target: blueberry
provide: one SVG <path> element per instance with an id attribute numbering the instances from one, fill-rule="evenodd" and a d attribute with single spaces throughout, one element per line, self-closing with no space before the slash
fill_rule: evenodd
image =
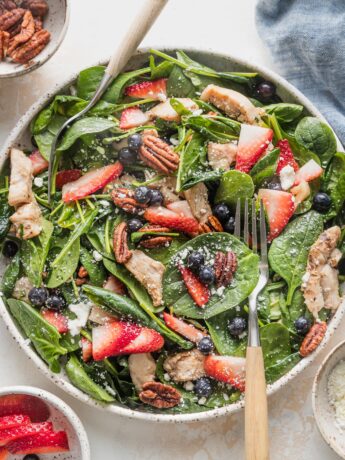
<path id="1" fill-rule="evenodd" d="M 62 310 L 65 306 L 66 305 L 65 300 L 61 295 L 56 294 L 52 294 L 47 298 L 46 303 L 47 307 L 54 310 L 58 311 Z"/>
<path id="2" fill-rule="evenodd" d="M 204 263 L 204 257 L 202 253 L 198 251 L 192 251 L 194 252 L 190 253 L 187 259 L 187 265 L 193 272 L 197 273 L 200 271 L 199 270 Z"/>
<path id="3" fill-rule="evenodd" d="M 159 190 L 151 189 L 151 193 L 150 204 L 153 205 L 161 205 L 163 202 L 164 198 L 162 194 Z"/>
<path id="4" fill-rule="evenodd" d="M 199 271 L 199 278 L 201 282 L 208 285 L 213 283 L 215 279 L 215 273 L 213 267 L 209 266 L 202 266 Z"/>
<path id="5" fill-rule="evenodd" d="M 246 329 L 247 325 L 247 323 L 245 319 L 241 317 L 235 317 L 230 321 L 228 325 L 228 329 L 231 335 L 235 337 L 237 337 L 241 335 Z"/>
<path id="6" fill-rule="evenodd" d="M 221 204 L 217 204 L 213 209 L 213 213 L 221 222 L 225 222 L 230 216 L 230 211 L 229 207 L 225 204 L 223 203 L 219 203 Z"/>
<path id="7" fill-rule="evenodd" d="M 324 213 L 328 212 L 332 204 L 332 202 L 331 198 L 327 194 L 323 192 L 318 192 L 314 197 L 313 202 L 313 206 L 315 210 L 321 213 Z"/>
<path id="8" fill-rule="evenodd" d="M 150 202 L 152 191 L 151 189 L 145 186 L 139 186 L 135 191 L 135 196 L 134 194 L 135 200 L 139 203 L 143 204 L 147 204 Z"/>
<path id="9" fill-rule="evenodd" d="M 135 150 L 125 147 L 119 151 L 118 156 L 119 161 L 124 165 L 128 166 L 131 165 L 137 161 L 137 154 Z"/>
<path id="10" fill-rule="evenodd" d="M 136 218 L 133 218 L 129 220 L 128 219 L 127 226 L 130 233 L 136 232 L 143 227 L 143 223 L 141 220 Z"/>
<path id="11" fill-rule="evenodd" d="M 136 133 L 128 137 L 128 147 L 133 150 L 136 151 L 138 151 L 142 144 L 142 138 L 140 134 L 138 133 Z"/>
<path id="12" fill-rule="evenodd" d="M 210 337 L 206 336 L 200 340 L 197 346 L 198 350 L 205 355 L 207 355 L 211 353 L 214 349 L 214 345 Z"/>
<path id="13" fill-rule="evenodd" d="M 35 454 L 30 454 L 26 455 L 23 459 L 24 460 L 40 460 L 38 456 Z"/>
<path id="14" fill-rule="evenodd" d="M 276 92 L 276 87 L 272 82 L 268 81 L 262 81 L 256 86 L 255 90 L 255 94 L 257 98 L 261 101 L 265 102 L 269 100 L 275 96 Z"/>
<path id="15" fill-rule="evenodd" d="M 39 288 L 33 287 L 29 292 L 28 297 L 32 305 L 40 307 L 44 305 L 47 301 L 48 293 L 47 289 L 43 288 Z"/>
<path id="16" fill-rule="evenodd" d="M 235 228 L 235 219 L 234 217 L 230 217 L 225 224 L 223 224 L 224 231 L 229 233 L 233 233 Z"/>
<path id="17" fill-rule="evenodd" d="M 212 392 L 212 385 L 210 379 L 206 377 L 201 377 L 195 382 L 194 387 L 194 391 L 197 395 L 199 397 L 206 397 L 206 398 L 210 396 Z"/>
<path id="18" fill-rule="evenodd" d="M 301 335 L 305 335 L 309 330 L 311 326 L 311 321 L 307 318 L 302 316 L 297 319 L 296 319 L 294 323 L 297 333 Z"/>
<path id="19" fill-rule="evenodd" d="M 340 275 L 345 276 L 345 256 L 343 256 L 340 260 L 338 264 L 338 265 L 337 269 L 338 267 L 339 273 Z"/>
<path id="20" fill-rule="evenodd" d="M 6 240 L 3 247 L 3 255 L 6 257 L 11 258 L 15 256 L 18 250 L 18 246 L 15 242 L 11 240 Z"/>

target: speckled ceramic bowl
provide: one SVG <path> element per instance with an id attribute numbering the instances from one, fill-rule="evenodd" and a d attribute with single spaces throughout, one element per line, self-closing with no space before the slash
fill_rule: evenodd
<path id="1" fill-rule="evenodd" d="M 32 418 L 32 421 L 51 421 L 55 431 L 63 430 L 67 433 L 70 450 L 69 452 L 50 454 L 44 454 L 45 460 L 91 460 L 90 449 L 88 438 L 84 428 L 80 420 L 72 409 L 68 406 L 59 398 L 48 392 L 35 387 L 25 386 L 11 386 L 9 387 L 4 387 L 0 389 L 0 402 L 1 406 L 5 405 L 7 401 L 6 397 L 10 397 L 17 395 L 27 397 L 27 406 L 33 408 L 35 415 L 39 414 L 37 419 Z M 9 460 L 22 460 L 23 456 L 10 456 Z M 9 402 L 13 405 L 13 400 Z M 40 419 L 39 415 L 44 415 Z"/>
<path id="2" fill-rule="evenodd" d="M 49 7 L 49 11 L 45 17 L 43 26 L 51 33 L 51 40 L 47 45 L 29 64 L 25 65 L 17 64 L 7 60 L 0 62 L 0 78 L 16 77 L 30 72 L 44 64 L 48 60 L 51 58 L 58 49 L 64 38 L 69 24 L 70 4 L 70 0 L 46 0 Z"/>
<path id="3" fill-rule="evenodd" d="M 341 458 L 345 459 L 345 430 L 340 428 L 337 424 L 335 417 L 335 412 L 334 407 L 330 404 L 327 389 L 329 376 L 334 368 L 340 361 L 345 360 L 345 340 L 333 348 L 323 361 L 318 371 L 314 381 L 312 393 L 312 402 L 315 419 L 317 423 L 320 432 L 326 442 Z"/>
<path id="4" fill-rule="evenodd" d="M 103 405 L 95 401 L 72 385 L 64 374 L 53 374 L 24 338 L 0 298 L 0 313 L 8 328 L 10 333 L 26 354 L 45 375 L 70 394 L 92 406 L 123 416 L 152 421 L 181 422 L 189 422 L 210 419 L 239 411 L 244 405 L 244 400 L 221 408 L 198 413 L 168 415 L 163 412 L 159 414 L 130 409 L 119 404 Z M 229 56 L 208 51 L 202 51 L 190 49 L 185 49 L 186 53 L 194 59 L 218 70 L 229 71 L 257 72 L 275 83 L 279 94 L 284 101 L 302 104 L 310 114 L 324 120 L 321 114 L 307 98 L 280 76 L 269 70 Z M 31 145 L 29 127 L 31 120 L 49 101 L 55 94 L 62 92 L 64 88 L 72 83 L 77 75 L 72 75 L 35 103 L 20 120 L 7 139 L 0 153 L 0 166 L 5 159 L 11 146 L 15 145 L 22 146 Z M 301 361 L 288 373 L 267 388 L 269 395 L 277 391 L 295 376 L 300 373 L 314 360 L 317 355 L 326 345 L 329 339 L 339 324 L 345 310 L 345 301 L 339 308 L 329 324 L 326 335 L 322 343 L 315 352 Z M 131 60 L 128 66 L 128 70 L 144 66 L 147 61 L 148 50 L 141 50 Z M 171 53 L 175 50 L 166 49 L 165 52 Z M 338 143 L 339 150 L 343 150 L 342 145 Z"/>

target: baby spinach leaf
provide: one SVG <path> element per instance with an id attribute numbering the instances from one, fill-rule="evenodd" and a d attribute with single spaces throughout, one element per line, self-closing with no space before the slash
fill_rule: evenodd
<path id="1" fill-rule="evenodd" d="M 107 403 L 115 402 L 115 398 L 110 394 L 103 388 L 92 380 L 85 370 L 83 366 L 79 361 L 75 355 L 71 355 L 65 367 L 66 373 L 72 383 L 78 388 L 84 392 L 88 394 L 97 400 Z"/>
<path id="2" fill-rule="evenodd" d="M 145 67 L 147 68 L 143 68 L 124 73 L 122 73 L 117 77 L 115 79 L 111 84 L 105 93 L 102 98 L 106 101 L 112 103 L 117 103 L 121 97 L 125 86 L 129 85 L 136 78 L 145 74 L 150 73 L 150 67 Z"/>
<path id="3" fill-rule="evenodd" d="M 296 141 L 307 149 L 312 151 L 320 157 L 322 167 L 326 168 L 330 160 L 337 151 L 337 144 L 336 139 L 332 130 L 327 124 L 314 117 L 304 117 L 297 125 L 295 133 Z"/>
<path id="4" fill-rule="evenodd" d="M 173 63 L 164 60 L 157 65 L 156 65 L 154 56 L 150 55 L 149 64 L 150 62 L 151 75 L 151 79 L 153 80 L 161 78 L 170 76 L 170 74 L 172 71 L 174 66 Z"/>
<path id="5" fill-rule="evenodd" d="M 302 358 L 298 352 L 289 355 L 284 358 L 279 360 L 276 364 L 273 364 L 265 368 L 266 380 L 268 384 L 272 383 L 277 380 L 281 377 L 286 374 L 294 367 L 295 367 Z"/>
<path id="6" fill-rule="evenodd" d="M 20 249 L 11 261 L 11 263 L 7 267 L 2 277 L 1 286 L 1 290 L 5 297 L 10 297 L 14 289 L 16 282 L 19 277 L 20 271 Z"/>
<path id="7" fill-rule="evenodd" d="M 82 99 L 90 100 L 98 87 L 102 79 L 104 74 L 105 68 L 104 66 L 95 66 L 83 70 L 80 72 L 77 81 L 77 96 Z"/>
<path id="8" fill-rule="evenodd" d="M 286 286 L 285 282 L 283 281 L 281 282 L 271 283 L 266 286 L 260 293 L 257 300 L 258 304 L 258 313 L 260 318 L 267 322 L 280 320 L 282 316 L 282 310 L 281 305 L 285 300 L 283 291 Z"/>
<path id="9" fill-rule="evenodd" d="M 216 203 L 222 202 L 227 204 L 232 207 L 235 207 L 238 199 L 252 198 L 255 188 L 252 178 L 248 174 L 235 170 L 231 170 L 224 173 L 221 178 L 218 189 L 216 193 L 215 200 Z"/>
<path id="10" fill-rule="evenodd" d="M 260 328 L 260 336 L 265 366 L 267 368 L 278 363 L 283 359 L 288 357 L 291 353 L 290 336 L 289 330 L 281 323 L 271 323 Z"/>
<path id="11" fill-rule="evenodd" d="M 62 258 L 58 262 L 55 267 L 50 266 L 49 275 L 46 284 L 47 288 L 55 288 L 60 286 L 70 278 L 72 277 L 77 268 L 79 259 L 80 249 L 80 239 L 76 238 L 69 246 L 68 250 Z M 58 238 L 56 236 L 52 242 L 51 251 L 48 258 L 52 258 L 61 253 L 61 252 L 65 247 L 68 243 L 68 237 Z"/>
<path id="12" fill-rule="evenodd" d="M 210 334 L 217 351 L 222 355 L 228 355 L 244 357 L 245 355 L 247 339 L 246 337 L 241 338 L 236 338 L 231 335 L 228 328 L 229 322 L 234 316 L 238 315 L 238 312 L 233 309 L 207 319 L 206 323 Z"/>
<path id="13" fill-rule="evenodd" d="M 298 118 L 302 114 L 303 110 L 303 106 L 301 105 L 289 103 L 278 103 L 276 104 L 271 104 L 264 107 L 266 113 L 270 114 L 274 114 L 279 122 L 284 123 L 290 123 Z"/>
<path id="14" fill-rule="evenodd" d="M 206 138 L 216 142 L 225 143 L 238 138 L 240 127 L 240 123 L 230 119 L 220 116 L 213 116 L 191 115 L 183 119 L 183 123 L 188 127 L 198 132 Z"/>
<path id="15" fill-rule="evenodd" d="M 32 343 L 40 356 L 49 364 L 50 368 L 53 372 L 60 372 L 60 367 L 59 358 L 67 353 L 67 350 L 60 345 L 59 341 L 61 337 L 56 328 L 51 325 L 33 308 L 25 302 L 14 299 L 9 299 L 7 302 L 11 313 L 20 326 Z"/>
<path id="16" fill-rule="evenodd" d="M 287 305 L 291 304 L 293 294 L 297 287 L 301 285 L 303 276 L 306 269 L 308 254 L 311 247 L 323 230 L 323 219 L 321 215 L 313 211 L 311 211 L 294 220 L 287 225 L 282 234 L 273 240 L 268 255 L 271 268 L 287 282 L 288 286 Z"/>
<path id="17" fill-rule="evenodd" d="M 325 219 L 328 220 L 333 217 L 337 215 L 341 209 L 344 203 L 345 199 L 345 154 L 341 152 L 335 155 L 331 161 L 325 173 L 322 186 L 322 190 L 328 193 L 332 200 L 332 204 L 330 209 L 325 216 Z"/>
<path id="18" fill-rule="evenodd" d="M 45 130 L 35 135 L 34 136 L 36 142 L 39 150 L 42 156 L 48 161 L 50 155 L 52 143 L 57 133 L 60 128 L 65 122 L 68 118 L 57 114 L 55 114 L 52 118 Z"/>
<path id="19" fill-rule="evenodd" d="M 250 172 L 250 175 L 256 187 L 260 187 L 264 182 L 270 179 L 275 175 L 277 168 L 280 153 L 280 149 L 277 148 L 270 151 L 256 163 Z"/>
<path id="20" fill-rule="evenodd" d="M 205 171 L 204 162 L 206 155 L 206 151 L 205 140 L 200 134 L 194 133 L 191 139 L 186 147 L 182 152 L 180 158 L 179 167 L 177 175 L 177 181 L 176 190 L 179 192 L 183 190 L 187 182 L 194 177 L 197 177 Z"/>
<path id="21" fill-rule="evenodd" d="M 291 304 L 289 307 L 289 311 L 291 323 L 293 324 L 295 320 L 297 320 L 299 317 L 304 316 L 311 317 L 311 315 L 308 310 L 305 303 L 303 294 L 301 290 L 300 289 L 296 289 L 293 295 L 292 299 Z"/>
<path id="22" fill-rule="evenodd" d="M 182 69 L 178 66 L 174 65 L 167 82 L 167 90 L 168 96 L 173 97 L 195 97 L 195 89 L 191 81 L 184 73 Z"/>
<path id="23" fill-rule="evenodd" d="M 239 240 L 230 234 L 224 233 L 208 233 L 210 234 L 201 235 L 186 243 L 171 259 L 165 271 L 163 282 L 163 297 L 165 302 L 168 306 L 172 306 L 176 314 L 190 318 L 208 319 L 223 312 L 234 308 L 247 298 L 254 288 L 258 279 L 258 256 L 254 254 Z M 188 293 L 182 280 L 181 275 L 177 267 L 178 263 L 186 264 L 186 259 L 190 251 L 198 250 L 205 253 L 206 258 L 213 259 L 217 251 L 234 251 L 237 257 L 238 267 L 231 284 L 219 293 L 215 292 L 205 307 L 201 308 L 197 307 Z"/>
<path id="24" fill-rule="evenodd" d="M 88 274 L 91 284 L 98 286 L 102 286 L 106 278 L 106 273 L 104 267 L 102 263 L 96 261 L 87 249 L 81 246 L 80 251 L 80 261 L 83 267 L 87 270 Z"/>
<path id="25" fill-rule="evenodd" d="M 9 219 L 11 215 L 13 212 L 13 208 L 10 207 L 8 203 L 8 197 L 7 193 L 4 193 L 0 194 L 0 242 L 4 239 L 8 232 L 10 228 L 10 224 L 11 224 Z"/>

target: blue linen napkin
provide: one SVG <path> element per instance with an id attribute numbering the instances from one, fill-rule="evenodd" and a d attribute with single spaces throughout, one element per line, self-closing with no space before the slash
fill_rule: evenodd
<path id="1" fill-rule="evenodd" d="M 256 9 L 256 17 L 259 34 L 269 47 L 274 60 L 278 65 L 281 74 L 307 96 L 322 113 L 335 130 L 343 145 L 345 145 L 345 0 L 259 0 Z"/>

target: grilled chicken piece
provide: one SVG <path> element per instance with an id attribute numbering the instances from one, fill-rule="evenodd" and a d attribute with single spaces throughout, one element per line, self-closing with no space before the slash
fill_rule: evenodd
<path id="1" fill-rule="evenodd" d="M 339 285 L 338 276 L 339 274 L 337 269 L 333 268 L 327 263 L 323 268 L 321 272 L 321 282 L 320 282 L 323 294 L 325 308 L 333 310 L 336 310 L 339 305 L 341 301 L 341 298 L 339 294 Z"/>
<path id="2" fill-rule="evenodd" d="M 131 354 L 128 358 L 128 362 L 129 372 L 133 383 L 138 392 L 142 391 L 143 385 L 147 382 L 151 382 L 155 380 L 156 363 L 151 354 L 149 353 L 140 353 L 138 354 Z"/>
<path id="3" fill-rule="evenodd" d="M 170 103 L 170 98 L 166 101 L 157 105 L 147 112 L 150 120 L 155 120 L 153 119 L 159 118 L 168 121 L 174 121 L 178 122 L 181 118 L 179 114 L 174 110 Z M 189 98 L 176 98 L 176 100 L 183 104 L 183 105 L 187 110 L 194 111 L 199 109 L 198 105 L 193 101 Z"/>
<path id="4" fill-rule="evenodd" d="M 29 302 L 28 293 L 29 295 L 30 290 L 34 287 L 31 281 L 26 277 L 20 277 L 16 282 L 12 293 L 12 297 L 16 299 L 24 301 Z"/>
<path id="5" fill-rule="evenodd" d="M 186 382 L 196 380 L 204 376 L 205 376 L 204 363 L 205 356 L 197 349 L 194 349 L 189 351 L 178 353 L 172 356 L 170 356 L 164 361 L 163 366 L 166 371 L 172 379 L 176 382 Z"/>
<path id="6" fill-rule="evenodd" d="M 11 172 L 8 199 L 10 206 L 18 207 L 23 204 L 27 204 L 33 201 L 32 186 L 33 168 L 31 160 L 20 150 L 12 148 L 10 153 L 11 165 Z"/>
<path id="7" fill-rule="evenodd" d="M 14 214 L 10 218 L 10 220 L 14 225 L 16 229 L 16 235 L 18 238 L 29 239 L 34 237 L 40 234 L 42 228 L 41 225 L 41 211 L 36 201 L 35 200 L 30 203 L 20 206 Z"/>
<path id="8" fill-rule="evenodd" d="M 341 229 L 337 226 L 333 226 L 322 233 L 316 242 L 312 246 L 309 253 L 308 260 L 308 269 L 316 269 L 325 264 L 331 256 L 331 255 L 337 244 L 341 235 Z"/>
<path id="9" fill-rule="evenodd" d="M 201 101 L 209 102 L 225 113 L 230 117 L 237 119 L 243 123 L 252 124 L 257 124 L 260 120 L 260 116 L 264 113 L 263 109 L 255 107 L 249 99 L 242 94 L 238 92 L 212 84 L 209 84 L 203 91 L 200 97 Z"/>
<path id="10" fill-rule="evenodd" d="M 231 142 L 223 144 L 210 142 L 208 144 L 208 161 L 212 169 L 216 170 L 220 169 L 225 170 L 229 170 L 232 163 L 236 162 L 237 149 L 237 145 Z"/>
<path id="11" fill-rule="evenodd" d="M 184 192 L 185 197 L 192 211 L 193 216 L 202 224 L 207 223 L 208 219 L 212 214 L 212 211 L 208 199 L 208 193 L 207 188 L 204 183 L 200 182 Z"/>
<path id="12" fill-rule="evenodd" d="M 165 268 L 163 264 L 149 257 L 143 252 L 139 250 L 132 250 L 132 257 L 125 264 L 126 267 L 133 275 L 144 287 L 147 290 L 153 301 L 153 306 L 160 306 L 162 303 L 162 281 Z"/>

